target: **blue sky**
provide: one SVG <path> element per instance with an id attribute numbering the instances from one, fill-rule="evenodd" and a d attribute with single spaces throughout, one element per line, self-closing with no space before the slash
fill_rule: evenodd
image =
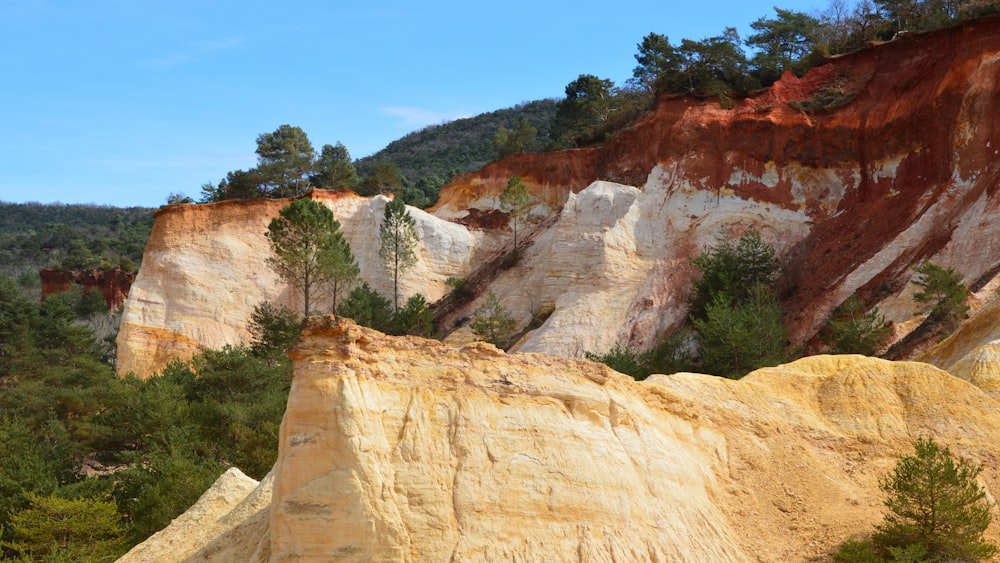
<path id="1" fill-rule="evenodd" d="M 304 128 L 316 148 L 341 141 L 355 158 L 373 154 L 395 139 L 424 126 L 508 107 L 525 101 L 562 96 L 565 85 L 584 72 L 621 82 L 630 77 L 637 45 L 650 31 L 668 35 L 673 42 L 716 35 L 726 26 L 736 26 L 745 37 L 753 20 L 774 14 L 772 6 L 811 12 L 825 8 L 828 1 L 718 0 L 708 3 L 671 1 L 569 1 L 439 2 L 285 0 L 281 2 L 189 0 L 0 0 L 0 61 L 6 86 L 0 89 L 0 202 L 26 201 L 158 206 L 173 192 L 198 197 L 202 183 L 219 181 L 227 171 L 255 166 L 255 137 L 286 123 Z"/>

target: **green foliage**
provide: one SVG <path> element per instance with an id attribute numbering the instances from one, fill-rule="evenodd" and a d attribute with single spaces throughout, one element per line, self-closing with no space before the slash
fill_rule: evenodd
<path id="1" fill-rule="evenodd" d="M 537 140 L 538 129 L 530 124 L 527 118 L 522 118 L 516 129 L 510 130 L 505 127 L 501 126 L 497 131 L 493 138 L 493 143 L 499 156 L 503 157 L 527 151 L 533 147 Z"/>
<path id="2" fill-rule="evenodd" d="M 284 124 L 273 132 L 261 134 L 257 138 L 258 171 L 263 177 L 264 188 L 270 197 L 292 197 L 304 194 L 310 188 L 309 177 L 315 170 L 314 162 L 315 152 L 305 132 L 301 128 Z"/>
<path id="3" fill-rule="evenodd" d="M 393 329 L 392 324 L 393 312 L 392 303 L 370 287 L 366 281 L 359 286 L 355 287 L 341 303 L 338 309 L 338 314 L 352 319 L 359 324 L 386 333 L 391 333 Z"/>
<path id="4" fill-rule="evenodd" d="M 705 319 L 707 306 L 718 295 L 723 295 L 734 305 L 740 305 L 748 301 L 754 289 L 759 286 L 766 288 L 772 287 L 780 272 L 775 255 L 775 249 L 764 241 L 756 230 L 748 230 L 736 243 L 722 237 L 718 237 L 714 246 L 706 247 L 699 256 L 692 259 L 692 263 L 701 273 L 701 277 L 693 284 L 691 307 L 692 316 L 697 319 Z"/>
<path id="5" fill-rule="evenodd" d="M 394 312 L 391 302 L 370 287 L 366 282 L 354 288 L 338 309 L 338 315 L 350 318 L 359 324 L 392 335 L 414 335 L 426 337 L 435 337 L 433 318 L 426 299 L 421 294 L 415 294 L 408 299 L 405 306 Z"/>
<path id="6" fill-rule="evenodd" d="M 111 494 L 123 523 L 128 526 L 128 541 L 133 544 L 162 528 L 194 502 L 226 467 L 234 465 L 259 480 L 273 465 L 277 451 L 277 437 L 291 381 L 291 364 L 284 355 L 259 356 L 243 345 L 205 351 L 188 362 L 173 362 L 159 375 L 145 381 L 132 377 L 119 378 L 100 357 L 88 328 L 80 324 L 70 295 L 54 295 L 40 307 L 27 300 L 13 281 L 0 276 L 0 335 L 3 345 L 0 366 L 0 491 L 0 540 L 14 556 L 13 546 L 50 561 L 86 561 L 107 542 L 96 535 L 59 547 L 61 531 L 33 523 L 40 506 L 30 506 L 31 499 L 72 499 L 86 509 L 106 510 Z M 79 469 L 79 459 L 118 468 L 112 478 L 85 477 Z M 55 545 L 52 551 L 39 556 L 34 545 Z M 278 312 L 274 321 L 294 322 Z M 90 524 L 103 522 L 95 515 Z M 7 520 L 21 514 L 22 521 Z"/>
<path id="7" fill-rule="evenodd" d="M 656 345 L 651 349 L 639 352 L 632 350 L 618 343 L 607 353 L 600 355 L 589 352 L 585 354 L 587 359 L 605 364 L 617 371 L 631 376 L 637 380 L 643 380 L 655 373 L 670 374 L 694 369 L 694 363 L 688 351 L 688 340 L 690 336 L 689 331 L 681 330 L 668 337 L 660 338 Z"/>
<path id="8" fill-rule="evenodd" d="M 394 163 L 386 161 L 379 161 L 371 164 L 364 178 L 361 182 L 358 192 L 360 195 L 371 196 L 381 194 L 393 194 L 395 197 L 401 195 L 403 187 L 404 180 L 398 166 Z"/>
<path id="9" fill-rule="evenodd" d="M 4 535 L 10 539 L 1 543 L 2 547 L 12 550 L 22 557 L 47 559 L 51 554 L 77 561 L 110 560 L 122 554 L 121 548 L 125 530 L 114 503 L 93 499 L 66 499 L 53 496 L 28 495 L 29 505 L 11 515 Z"/>
<path id="10" fill-rule="evenodd" d="M 800 76 L 807 70 L 813 60 L 809 56 L 817 46 L 820 29 L 820 20 L 805 13 L 782 9 L 775 7 L 776 19 L 770 19 L 763 17 L 750 24 L 755 33 L 746 39 L 746 45 L 759 49 L 751 62 L 752 71 L 761 83 L 767 85 L 777 81 L 785 70 L 790 69 Z"/>
<path id="11" fill-rule="evenodd" d="M 280 216 L 271 220 L 266 234 L 275 255 L 268 259 L 268 264 L 284 279 L 302 292 L 305 317 L 310 315 L 312 298 L 328 286 L 338 287 L 356 278 L 359 271 L 350 250 L 350 246 L 340 231 L 340 225 L 328 207 L 311 199 L 297 199 L 279 211 Z"/>
<path id="12" fill-rule="evenodd" d="M 423 295 L 415 294 L 408 299 L 405 306 L 394 314 L 392 334 L 399 335 L 412 335 L 430 337 L 434 336 L 433 318 L 427 302 Z"/>
<path id="13" fill-rule="evenodd" d="M 36 203 L 12 204 L 0 202 L 0 275 L 17 276 L 28 271 L 37 278 L 37 272 L 44 268 L 62 268 L 77 267 L 83 269 L 105 268 L 118 266 L 131 271 L 141 262 L 143 251 L 153 223 L 152 209 L 135 207 L 125 208 L 85 205 L 40 204 Z"/>
<path id="14" fill-rule="evenodd" d="M 517 175 L 510 177 L 506 186 L 500 197 L 500 207 L 503 212 L 511 214 L 514 239 L 514 248 L 513 252 L 515 256 L 518 254 L 518 219 L 524 215 L 530 208 L 534 200 L 533 196 L 528 192 L 526 186 Z"/>
<path id="15" fill-rule="evenodd" d="M 315 174 L 310 177 L 311 184 L 317 188 L 333 190 L 357 190 L 359 179 L 354 164 L 346 147 L 338 141 L 336 145 L 324 145 L 319 156 L 314 165 Z"/>
<path id="16" fill-rule="evenodd" d="M 617 372 L 626 374 L 631 376 L 637 380 L 644 380 L 649 374 L 642 354 L 618 343 L 616 343 L 609 351 L 604 354 L 597 354 L 590 352 L 585 353 L 586 359 L 604 364 Z"/>
<path id="17" fill-rule="evenodd" d="M 924 306 L 918 312 L 928 314 L 931 322 L 941 322 L 952 323 L 956 322 L 967 314 L 969 307 L 966 302 L 971 292 L 962 280 L 961 276 L 951 268 L 946 269 L 928 261 L 914 269 L 918 275 L 911 282 L 921 288 L 914 295 L 914 300 Z"/>
<path id="18" fill-rule="evenodd" d="M 763 286 L 758 283 L 747 297 L 737 302 L 725 293 L 718 293 L 706 307 L 704 319 L 696 318 L 692 322 L 697 332 L 696 339 L 704 369 L 709 373 L 733 379 L 737 379 L 757 368 L 777 365 L 787 358 L 785 352 L 787 333 L 782 321 L 782 310 L 773 294 Z"/>
<path id="19" fill-rule="evenodd" d="M 860 354 L 873 357 L 885 348 L 892 335 L 892 327 L 879 312 L 878 307 L 866 312 L 864 302 L 854 293 L 833 312 L 820 336 L 829 347 L 828 354 Z"/>
<path id="20" fill-rule="evenodd" d="M 889 497 L 884 501 L 888 511 L 871 540 L 877 551 L 884 553 L 891 549 L 905 549 L 915 545 L 923 548 L 928 559 L 950 561 L 978 561 L 990 558 L 997 552 L 997 547 L 984 539 L 983 535 L 990 523 L 993 504 L 976 480 L 983 467 L 953 459 L 947 447 L 943 448 L 930 438 L 921 438 L 916 442 L 914 455 L 900 458 L 892 472 L 880 481 L 880 487 Z"/>
<path id="21" fill-rule="evenodd" d="M 851 539 L 842 543 L 832 558 L 836 563 L 882 563 L 883 561 L 876 553 L 870 539 Z"/>
<path id="22" fill-rule="evenodd" d="M 471 292 L 468 286 L 468 281 L 464 278 L 450 277 L 445 280 L 445 284 L 452 288 L 452 293 L 457 297 L 461 298 L 470 295 Z"/>
<path id="23" fill-rule="evenodd" d="M 566 97 L 559 102 L 550 135 L 551 139 L 547 148 L 554 149 L 588 145 L 604 141 L 617 130 L 632 122 L 649 107 L 651 100 L 649 92 L 634 88 L 615 88 L 613 81 L 582 73 L 577 79 L 569 83 L 565 89 Z"/>
<path id="24" fill-rule="evenodd" d="M 475 335 L 499 348 L 505 349 L 516 328 L 516 322 L 511 316 L 509 312 L 499 301 L 493 292 L 489 292 L 483 305 L 476 310 L 475 315 L 470 327 Z"/>
<path id="25" fill-rule="evenodd" d="M 552 100 L 541 100 L 428 127 L 392 142 L 382 150 L 355 163 L 360 175 L 366 176 L 375 162 L 389 162 L 398 166 L 404 180 L 404 200 L 407 204 L 422 208 L 435 201 L 440 187 L 449 179 L 458 174 L 475 171 L 496 158 L 497 150 L 493 142 L 497 131 L 502 127 L 510 131 L 519 131 L 522 120 L 527 120 L 529 126 L 537 129 L 537 141 L 525 150 L 534 150 L 548 143 L 549 133 L 556 110 L 556 102 Z M 407 188 L 419 186 L 424 178 L 435 178 L 434 182 L 422 186 L 418 199 L 407 195 Z M 418 195 L 411 190 L 410 195 Z"/>
<path id="26" fill-rule="evenodd" d="M 251 351 L 257 357 L 274 358 L 285 354 L 293 343 L 298 342 L 301 331 L 301 321 L 294 312 L 284 306 L 277 307 L 266 301 L 255 306 L 248 326 L 248 330 L 252 336 L 251 345 Z"/>
<path id="27" fill-rule="evenodd" d="M 399 311 L 399 282 L 402 275 L 416 264 L 417 260 L 416 250 L 419 239 L 415 221 L 409 213 L 403 201 L 398 199 L 393 199 L 386 202 L 383 218 L 379 228 L 379 253 L 382 263 L 383 269 L 393 277 L 393 311 Z"/>

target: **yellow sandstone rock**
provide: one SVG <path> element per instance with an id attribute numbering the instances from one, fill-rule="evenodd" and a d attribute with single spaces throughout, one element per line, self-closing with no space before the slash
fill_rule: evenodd
<path id="1" fill-rule="evenodd" d="M 481 342 L 458 348 L 414 337 L 390 338 L 337 317 L 311 321 L 293 352 L 295 375 L 282 428 L 271 503 L 260 537 L 250 542 L 238 526 L 212 543 L 219 556 L 204 552 L 187 560 L 231 561 L 238 548 L 241 561 L 804 561 L 822 559 L 845 538 L 871 531 L 883 513 L 878 481 L 919 436 L 933 436 L 958 455 L 986 466 L 980 479 L 990 492 L 997 491 L 1000 421 L 997 401 L 973 385 L 925 363 L 886 361 L 858 356 L 816 356 L 752 373 L 738 382 L 692 373 L 656 375 L 640 383 L 596 363 L 532 354 L 505 354 Z M 995 542 L 1000 536 L 995 524 L 987 533 Z"/>

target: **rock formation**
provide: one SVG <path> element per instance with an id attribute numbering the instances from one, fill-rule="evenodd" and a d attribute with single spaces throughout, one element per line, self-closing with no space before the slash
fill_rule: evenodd
<path id="1" fill-rule="evenodd" d="M 69 290 L 75 285 L 79 285 L 83 291 L 96 291 L 100 292 L 108 308 L 113 311 L 121 307 L 124 303 L 135 277 L 134 273 L 119 269 L 99 270 L 58 270 L 44 269 L 39 272 L 41 281 L 43 301 L 48 295 Z"/>
<path id="2" fill-rule="evenodd" d="M 203 205 L 178 205 L 165 207 L 156 212 L 156 220 L 144 254 L 143 266 L 129 296 L 118 339 L 118 371 L 148 376 L 162 368 L 172 358 L 188 358 L 202 347 L 216 348 L 249 340 L 246 325 L 255 306 L 265 301 L 302 311 L 299 293 L 280 280 L 266 262 L 272 251 L 265 235 L 269 222 L 289 200 L 232 201 Z M 481 232 L 439 219 L 420 210 L 410 209 L 421 237 L 418 262 L 401 282 L 401 292 L 405 297 L 419 292 L 432 301 L 445 293 L 447 277 L 464 275 L 483 254 L 494 249 Z M 386 198 L 362 198 L 351 193 L 316 190 L 308 195 L 332 208 L 359 264 L 363 278 L 384 294 L 392 294 L 391 280 L 380 272 L 377 233 Z M 330 311 L 328 299 L 313 308 Z"/>
<path id="3" fill-rule="evenodd" d="M 956 270 L 972 283 L 1000 272 L 1000 81 L 1000 18 L 985 18 L 926 34 L 915 34 L 828 61 L 799 78 L 789 73 L 768 90 L 724 109 L 717 100 L 665 97 L 647 117 L 599 147 L 554 153 L 514 155 L 450 183 L 430 213 L 414 210 L 423 238 L 417 269 L 405 277 L 404 297 L 419 292 L 432 301 L 446 293 L 446 278 L 472 275 L 510 241 L 510 230 L 495 221 L 498 196 L 512 173 L 522 177 L 536 199 L 531 244 L 516 267 L 500 273 L 488 286 L 523 325 L 552 313 L 517 345 L 520 350 L 579 357 L 588 351 L 602 353 L 618 343 L 642 349 L 686 318 L 687 291 L 695 273 L 688 259 L 720 235 L 735 236 L 754 226 L 779 250 L 783 263 L 781 296 L 794 343 L 807 342 L 818 332 L 829 312 L 855 292 L 903 328 L 912 317 L 912 267 L 927 259 Z M 159 211 L 143 264 L 127 305 L 119 343 L 119 369 L 149 376 L 172 357 L 191 355 L 200 345 L 215 347 L 245 339 L 248 314 L 263 299 L 296 307 L 296 297 L 267 268 L 266 224 L 286 201 L 256 201 L 168 207 Z M 376 232 L 384 199 L 314 192 L 311 196 L 329 205 L 343 225 L 366 280 L 388 295 L 387 279 L 378 269 Z M 480 304 L 474 301 L 451 317 L 458 326 Z"/>
<path id="4" fill-rule="evenodd" d="M 847 537 L 870 532 L 883 513 L 878 481 L 920 436 L 933 436 L 957 454 L 985 466 L 980 480 L 995 497 L 1000 485 L 998 402 L 975 386 L 927 364 L 885 361 L 857 356 L 816 356 L 752 373 L 738 382 L 699 374 L 657 375 L 640 383 L 596 363 L 532 354 L 506 354 L 480 342 L 457 349 L 436 341 L 387 337 L 337 317 L 312 320 L 292 353 L 295 373 L 272 479 L 240 505 L 236 490 L 224 505 L 241 507 L 229 515 L 204 508 L 208 499 L 223 496 L 218 485 L 165 531 L 137 547 L 125 561 L 593 561 L 804 561 L 820 559 Z M 273 490 L 268 510 L 246 509 L 258 505 Z M 1000 526 L 993 525 L 987 537 L 1000 540 Z"/>

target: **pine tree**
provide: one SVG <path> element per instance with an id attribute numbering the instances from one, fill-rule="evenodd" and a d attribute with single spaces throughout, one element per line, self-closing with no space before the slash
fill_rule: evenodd
<path id="1" fill-rule="evenodd" d="M 886 552 L 920 546 L 926 552 L 926 560 L 945 561 L 978 561 L 992 557 L 998 548 L 984 539 L 983 535 L 990 523 L 993 504 L 976 480 L 983 467 L 953 459 L 948 448 L 941 448 L 932 438 L 919 438 L 915 446 L 915 455 L 901 458 L 891 473 L 881 480 L 880 487 L 889 497 L 884 501 L 888 511 L 872 539 L 873 547 L 878 551 Z"/>
<path id="2" fill-rule="evenodd" d="M 401 199 L 391 199 L 386 205 L 382 223 L 379 230 L 380 247 L 379 254 L 385 270 L 393 276 L 393 311 L 399 311 L 399 281 L 401 276 L 417 263 L 416 249 L 419 238 L 415 221 L 407 210 L 405 205 Z"/>

